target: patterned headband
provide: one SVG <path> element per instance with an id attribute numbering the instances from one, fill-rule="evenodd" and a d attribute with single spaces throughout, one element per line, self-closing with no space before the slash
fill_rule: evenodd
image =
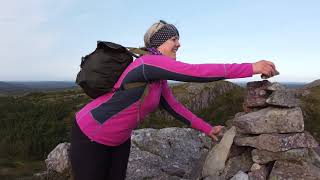
<path id="1" fill-rule="evenodd" d="M 161 28 L 158 31 L 152 35 L 149 42 L 151 42 L 146 45 L 147 48 L 157 48 L 169 39 L 175 36 L 178 36 L 179 38 L 179 33 L 175 26 L 171 24 L 166 24 Z"/>

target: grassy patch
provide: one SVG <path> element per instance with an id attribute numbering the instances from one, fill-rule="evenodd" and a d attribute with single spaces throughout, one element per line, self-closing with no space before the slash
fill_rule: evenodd
<path id="1" fill-rule="evenodd" d="M 0 179 L 5 180 L 24 179 L 33 179 L 33 175 L 34 173 L 43 171 L 46 169 L 45 164 L 43 161 L 22 161 L 16 160 L 0 159 Z"/>
<path id="2" fill-rule="evenodd" d="M 320 86 L 310 89 L 310 95 L 306 96 L 301 98 L 301 107 L 303 112 L 305 124 L 305 129 L 311 133 L 317 140 L 318 141 L 320 141 Z"/>
<path id="3" fill-rule="evenodd" d="M 209 107 L 201 110 L 197 114 L 202 118 L 207 120 L 213 125 L 224 125 L 225 122 L 231 118 L 238 112 L 239 112 L 243 111 L 242 104 L 244 100 L 245 90 L 241 88 L 236 88 L 222 95 L 218 96 L 213 104 L 209 105 Z"/>

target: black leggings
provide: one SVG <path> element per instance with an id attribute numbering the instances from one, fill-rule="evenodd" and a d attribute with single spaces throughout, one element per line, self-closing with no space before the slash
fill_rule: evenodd
<path id="1" fill-rule="evenodd" d="M 120 145 L 115 147 L 103 145 L 92 141 L 85 135 L 81 131 L 76 122 L 75 121 L 72 128 L 71 141 L 71 162 L 73 174 L 75 180 L 120 180 L 125 179 L 129 155 L 130 153 L 131 141 L 130 137 L 127 141 Z"/>

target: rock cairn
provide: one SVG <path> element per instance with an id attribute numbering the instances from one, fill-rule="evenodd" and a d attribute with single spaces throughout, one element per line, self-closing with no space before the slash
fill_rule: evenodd
<path id="1" fill-rule="evenodd" d="M 304 124 L 303 115 L 299 105 L 296 92 L 278 83 L 272 83 L 265 80 L 263 81 L 248 82 L 247 87 L 247 94 L 244 103 L 244 112 L 238 113 L 233 120 L 228 121 L 228 125 L 232 126 L 224 135 L 220 143 L 209 152 L 202 171 L 202 177 L 198 179 L 213 180 L 227 179 L 236 180 L 286 180 L 320 180 L 320 159 L 315 150 L 320 147 L 318 143 L 309 133 L 304 130 Z"/>

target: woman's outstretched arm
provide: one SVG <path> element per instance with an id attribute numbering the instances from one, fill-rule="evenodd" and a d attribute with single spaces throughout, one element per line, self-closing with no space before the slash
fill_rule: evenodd
<path id="1" fill-rule="evenodd" d="M 212 127 L 211 125 L 195 115 L 188 109 L 182 104 L 176 100 L 166 80 L 162 80 L 164 81 L 161 81 L 162 85 L 162 91 L 160 101 L 160 105 L 168 112 L 177 119 L 190 126 L 195 129 L 199 130 L 205 133 L 206 135 L 210 135 L 211 129 L 212 131 Z"/>
<path id="2" fill-rule="evenodd" d="M 174 60 L 170 58 L 165 56 L 153 55 L 141 56 L 143 63 L 142 71 L 144 76 L 148 81 L 157 80 L 163 80 L 163 79 L 180 81 L 189 82 L 208 82 L 225 79 L 239 78 L 250 77 L 253 75 L 253 63 L 231 64 L 190 64 Z"/>

